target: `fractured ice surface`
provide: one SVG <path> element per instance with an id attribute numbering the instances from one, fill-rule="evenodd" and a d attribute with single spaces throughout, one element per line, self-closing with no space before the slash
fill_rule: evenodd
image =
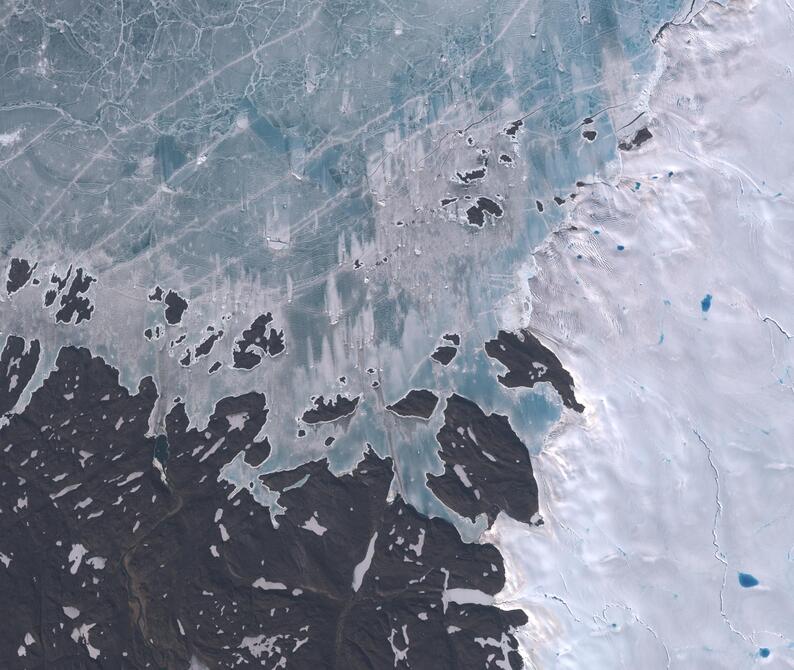
<path id="1" fill-rule="evenodd" d="M 270 419 L 286 429 L 306 398 L 339 374 L 347 374 L 359 392 L 358 352 L 367 350 L 396 392 L 410 390 L 405 376 L 427 353 L 428 344 L 446 327 L 495 329 L 490 308 L 512 289 L 505 270 L 547 231 L 547 219 L 524 204 L 570 193 L 576 181 L 594 173 L 613 152 L 609 125 L 631 121 L 631 101 L 640 91 L 654 56 L 649 37 L 676 14 L 677 3 L 669 0 L 650 8 L 619 1 L 565 8 L 519 3 L 345 3 L 337 9 L 318 3 L 259 3 L 213 9 L 180 5 L 173 16 L 117 3 L 76 14 L 57 4 L 40 13 L 13 4 L 2 17 L 3 49 L 10 67 L 3 85 L 1 223 L 5 247 L 36 266 L 43 288 L 74 265 L 97 280 L 77 296 L 92 314 L 71 330 L 44 323 L 37 307 L 43 297 L 29 284 L 3 305 L 5 327 L 21 336 L 34 335 L 45 343 L 39 382 L 63 343 L 87 345 L 117 366 L 130 389 L 148 373 L 171 395 L 184 397 L 192 422 L 207 418 L 215 400 L 231 391 L 279 389 L 284 398 Z M 231 371 L 232 346 L 217 354 L 223 365 L 210 379 L 198 365 L 181 350 L 163 351 L 159 338 L 141 336 L 161 323 L 186 334 L 185 347 L 200 346 L 198 330 L 211 323 L 237 335 L 268 311 L 291 343 L 287 360 L 263 362 L 259 375 L 244 376 Z M 584 145 L 575 130 L 588 116 L 605 142 Z M 145 302 L 156 285 L 175 305 Z M 471 209 L 484 219 L 481 233 L 465 227 Z M 448 195 L 459 199 L 450 209 L 437 206 Z M 420 334 L 412 328 L 417 318 L 428 321 Z"/>
<path id="2" fill-rule="evenodd" d="M 0 521 L 23 530 L 0 549 L 12 599 L 30 547 L 76 578 L 92 572 L 87 589 L 67 580 L 52 621 L 76 617 L 64 631 L 71 652 L 120 663 L 140 635 L 136 661 L 158 665 L 322 663 L 339 617 L 351 659 L 365 646 L 369 665 L 432 667 L 532 667 L 721 667 L 764 659 L 790 663 L 791 599 L 782 594 L 790 565 L 789 478 L 791 312 L 787 110 L 791 108 L 791 15 L 786 2 L 706 7 L 700 2 L 426 2 L 186 3 L 13 3 L 0 12 L 0 221 L 5 289 L 0 295 L 3 494 Z M 19 618 L 8 648 L 35 659 L 41 645 L 19 644 L 31 624 Z M 147 590 L 149 582 L 191 605 L 178 616 Z M 220 573 L 250 596 L 242 622 Z M 508 587 L 497 550 L 476 542 L 491 524 L 490 537 L 506 553 Z M 209 650 L 188 646 L 210 629 L 219 642 Z M 436 639 L 446 631 L 450 647 L 437 659 Z M 513 632 L 528 617 L 519 651 Z M 275 628 L 245 629 L 255 617 Z"/>

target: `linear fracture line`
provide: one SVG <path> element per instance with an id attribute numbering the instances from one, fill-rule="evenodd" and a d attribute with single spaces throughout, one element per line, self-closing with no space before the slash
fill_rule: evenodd
<path id="1" fill-rule="evenodd" d="M 749 641 L 747 637 L 734 627 L 726 612 L 724 600 L 724 592 L 727 580 L 728 563 L 720 547 L 717 527 L 723 515 L 723 507 L 720 496 L 721 488 L 719 473 L 713 458 L 713 451 L 698 431 L 693 428 L 693 432 L 696 436 L 706 452 L 708 462 L 713 473 L 716 488 L 715 499 L 716 505 L 712 529 L 712 543 L 715 549 L 714 554 L 715 558 L 723 565 L 723 577 L 719 595 L 721 616 L 731 631 L 745 641 Z"/>

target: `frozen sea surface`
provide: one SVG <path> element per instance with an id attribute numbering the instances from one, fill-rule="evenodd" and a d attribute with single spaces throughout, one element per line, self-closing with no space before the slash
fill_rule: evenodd
<path id="1" fill-rule="evenodd" d="M 529 428 L 526 441 L 539 443 L 556 410 L 538 398 L 519 405 L 495 383 L 491 367 L 478 351 L 500 326 L 515 327 L 528 316 L 526 279 L 533 272 L 529 252 L 564 216 L 583 184 L 609 177 L 618 131 L 624 135 L 641 125 L 645 92 L 658 55 L 651 40 L 665 23 L 678 17 L 678 3 L 582 2 L 569 6 L 519 2 L 367 2 L 166 3 L 163 7 L 125 3 L 9 5 L 0 19 L 5 70 L 0 98 L 0 229 L 4 254 L 37 263 L 34 280 L 1 303 L 4 331 L 42 341 L 41 362 L 19 401 L 20 409 L 47 374 L 63 344 L 84 345 L 116 367 L 128 389 L 151 374 L 162 396 L 150 422 L 152 434 L 160 430 L 173 398 L 183 401 L 192 425 L 204 426 L 217 399 L 254 389 L 280 401 L 270 406 L 268 433 L 274 452 L 268 468 L 291 466 L 328 451 L 337 467 L 348 468 L 360 457 L 364 435 L 386 454 L 386 441 L 433 442 L 433 424 L 401 436 L 372 413 L 420 385 L 444 391 L 464 382 L 488 409 L 506 412 Z M 343 430 L 317 429 L 310 440 L 296 442 L 297 420 L 316 396 L 340 393 L 364 398 L 359 412 Z M 268 313 L 286 348 L 250 369 L 234 368 L 236 343 L 257 317 Z M 61 314 L 52 278 L 72 282 L 69 267 L 88 276 L 71 312 Z M 453 366 L 437 366 L 428 359 L 443 333 L 460 333 L 463 346 Z M 399 458 L 409 483 L 434 464 Z M 467 211 L 484 197 L 494 204 L 471 226 Z M 187 301 L 185 313 L 165 309 L 168 299 Z M 423 486 L 410 493 L 419 502 Z"/>
<path id="2" fill-rule="evenodd" d="M 67 502 L 81 520 L 91 484 L 36 464 L 43 449 L 13 450 L 47 394 L 61 346 L 83 346 L 115 368 L 144 417 L 118 416 L 113 433 L 156 448 L 152 459 L 111 479 L 115 486 L 178 487 L 179 458 L 200 464 L 197 490 L 216 479 L 233 492 L 214 510 L 209 557 L 222 558 L 250 530 L 237 508 L 289 529 L 299 511 L 302 531 L 335 542 L 323 509 L 302 510 L 298 497 L 323 477 L 309 462 L 326 457 L 336 477 L 328 487 L 378 476 L 382 456 L 394 461 L 386 511 L 407 524 L 401 497 L 431 518 L 450 520 L 465 541 L 495 541 L 507 561 L 507 585 L 494 602 L 529 614 L 520 649 L 527 667 L 743 667 L 761 663 L 792 665 L 791 523 L 792 335 L 790 148 L 794 12 L 785 0 L 728 3 L 599 1 L 570 3 L 345 1 L 190 3 L 8 3 L 0 9 L 0 233 L 7 283 L 0 295 L 0 335 L 4 339 L 3 454 L 10 454 L 8 488 L 36 484 L 49 510 Z M 477 403 L 484 429 L 494 440 L 501 414 L 531 455 L 541 508 L 528 525 L 501 516 L 485 535 L 486 516 L 453 511 L 425 482 L 448 471 L 468 490 L 478 474 L 439 450 L 445 405 L 454 392 Z M 512 389 L 496 380 L 504 371 L 482 347 L 499 332 L 529 327 L 571 373 L 584 414 L 563 408 L 551 385 Z M 53 401 L 64 421 L 25 439 L 72 442 L 68 402 L 96 408 L 92 382 L 75 375 Z M 430 539 L 425 560 L 440 568 L 443 606 L 492 603 L 493 580 L 479 590 L 454 584 Z M 405 419 L 385 410 L 413 389 L 429 390 L 441 399 L 429 419 Z M 367 550 L 357 583 L 371 586 L 389 535 L 369 527 L 355 537 Z M 307 643 L 295 630 L 285 637 L 245 634 L 246 661 Z M 102 623 L 78 621 L 71 639 L 88 654 L 107 654 Z M 385 634 L 388 662 L 411 663 L 410 631 L 395 622 Z M 75 445 L 70 454 L 80 473 L 97 453 Z M 481 449 L 476 431 L 458 426 L 460 444 Z M 287 570 L 249 582 L 283 586 L 292 574 Z M 488 637 L 481 643 L 509 658 L 510 642 Z M 68 558 L 77 572 L 87 548 L 75 540 Z M 27 515 L 28 492 L 11 500 L 12 513 Z M 13 643 L 20 659 L 35 653 L 26 636 Z M 421 558 L 424 527 L 408 546 Z M 0 546 L 2 566 L 22 563 Z M 123 573 L 136 588 L 128 548 Z M 497 457 L 484 451 L 480 475 Z M 142 520 L 123 518 L 136 535 Z M 482 578 L 502 573 L 493 562 Z M 181 617 L 171 627 L 185 637 Z"/>

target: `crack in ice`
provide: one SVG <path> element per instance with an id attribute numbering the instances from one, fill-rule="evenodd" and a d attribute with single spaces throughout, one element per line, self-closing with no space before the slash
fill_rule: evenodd
<path id="1" fill-rule="evenodd" d="M 711 532 L 715 558 L 723 565 L 723 573 L 722 582 L 719 595 L 721 615 L 726 624 L 732 632 L 744 640 L 748 641 L 747 637 L 734 627 L 725 609 L 724 594 L 727 579 L 728 563 L 720 546 L 717 527 L 722 517 L 723 507 L 720 496 L 721 488 L 719 473 L 713 458 L 713 451 L 697 430 L 693 428 L 693 432 L 696 436 L 706 452 L 708 462 L 713 474 L 716 487 L 715 498 L 716 507 Z"/>
<path id="2" fill-rule="evenodd" d="M 761 317 L 759 312 L 759 316 L 763 322 L 768 323 L 772 323 L 789 341 L 793 337 L 787 330 L 783 328 L 777 320 L 769 316 L 765 316 Z"/>
<path id="3" fill-rule="evenodd" d="M 671 657 L 667 646 L 657 633 L 654 628 L 639 616 L 630 606 L 623 603 L 612 602 L 607 604 L 604 608 L 600 617 L 594 617 L 595 620 L 599 618 L 606 624 L 607 620 L 606 610 L 610 607 L 616 607 L 628 612 L 634 619 L 638 623 L 644 627 L 655 639 L 665 652 L 666 658 L 666 666 L 667 670 L 671 669 Z"/>

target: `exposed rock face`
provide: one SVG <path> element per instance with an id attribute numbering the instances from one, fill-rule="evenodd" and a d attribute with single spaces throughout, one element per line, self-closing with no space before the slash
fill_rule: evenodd
<path id="1" fill-rule="evenodd" d="M 213 668 L 280 666 L 300 668 L 382 668 L 471 669 L 522 666 L 512 629 L 527 622 L 524 613 L 460 601 L 460 588 L 485 603 L 505 585 L 502 559 L 494 546 L 463 543 L 452 524 L 423 516 L 399 497 L 387 500 L 393 474 L 391 461 L 369 449 L 352 473 L 335 477 L 325 461 L 309 462 L 293 470 L 261 476 L 264 484 L 279 494 L 284 511 L 277 526 L 253 497 L 217 479 L 218 469 L 239 451 L 256 451 L 256 460 L 267 457 L 269 446 L 254 439 L 268 418 L 264 395 L 254 393 L 220 400 L 205 430 L 189 429 L 183 406 L 177 403 L 167 416 L 165 435 L 147 437 L 147 419 L 158 395 L 148 377 L 133 396 L 118 384 L 118 372 L 84 349 L 63 348 L 56 367 L 23 411 L 0 430 L 0 460 L 0 528 L 0 597 L 15 608 L 0 632 L 0 655 L 8 667 L 189 667 L 192 657 Z"/>

